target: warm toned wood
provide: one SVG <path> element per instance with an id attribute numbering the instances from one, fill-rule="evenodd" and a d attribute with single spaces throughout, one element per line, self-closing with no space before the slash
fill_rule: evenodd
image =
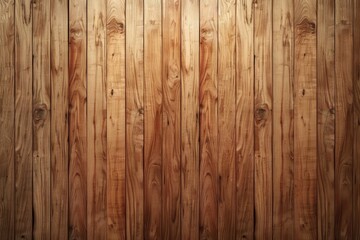
<path id="1" fill-rule="evenodd" d="M 87 229 L 87 164 L 87 134 L 86 130 L 87 122 L 86 85 L 87 87 L 86 74 L 86 13 L 86 0 L 71 0 L 69 3 L 69 89 L 69 239 L 86 239 Z"/>
<path id="2" fill-rule="evenodd" d="M 294 180 L 293 176 L 294 156 L 294 144 L 293 139 L 294 135 L 293 122 L 293 85 L 294 71 L 293 67 L 294 61 L 293 28 L 293 1 L 275 0 L 273 2 L 273 83 L 273 239 L 293 239 L 294 221 L 294 211 L 293 207 L 294 199 Z"/>
<path id="3" fill-rule="evenodd" d="M 163 118 L 162 158 L 163 159 L 162 174 L 162 239 L 180 239 L 180 230 L 181 232 L 180 218 L 180 138 L 180 61 L 180 1 L 176 0 L 163 0 L 163 14 L 162 19 L 163 25 L 162 29 L 163 37 L 162 35 L 163 47 L 162 51 L 163 57 L 162 77 L 163 93 Z"/>
<path id="4" fill-rule="evenodd" d="M 33 237 L 36 239 L 50 239 L 50 112 L 50 58 L 50 1 L 39 0 L 34 3 L 32 8 L 33 14 L 33 34 L 32 38 L 33 44 L 33 88 L 32 92 L 33 100 L 33 154 L 33 212 Z"/>
<path id="5" fill-rule="evenodd" d="M 181 225 L 182 223 L 181 235 L 182 239 L 197 239 L 199 236 L 199 147 L 199 94 L 199 42 L 199 30 L 200 26 L 199 21 L 199 0 L 189 0 L 181 2 Z"/>
<path id="6" fill-rule="evenodd" d="M 144 28 L 143 17 L 143 0 L 126 1 L 126 4 L 126 84 L 126 165 L 126 238 L 132 240 L 144 238 L 144 209 L 143 205 L 144 197 L 143 175 L 144 137 L 144 107 L 143 102 L 144 90 L 143 39 L 143 32 Z"/>
<path id="7" fill-rule="evenodd" d="M 0 13 L 1 17 L 0 24 L 0 45 L 2 49 L 0 56 L 0 141 L 0 235 L 4 239 L 14 239 L 14 171 L 14 136 L 14 115 L 15 111 L 14 106 L 14 79 L 15 75 L 14 56 L 14 26 L 15 22 L 14 9 L 14 0 L 9 0 L 0 2 Z"/>
<path id="8" fill-rule="evenodd" d="M 272 2 L 267 0 L 259 0 L 255 3 L 254 14 L 254 44 L 255 86 L 254 113 L 255 117 L 254 142 L 255 166 L 254 172 L 255 196 L 255 238 L 264 239 L 271 238 L 272 234 L 272 154 L 272 87 L 272 35 L 271 31 L 272 27 Z"/>
<path id="9" fill-rule="evenodd" d="M 317 169 L 317 217 L 318 239 L 335 239 L 334 232 L 335 213 L 334 210 L 334 152 L 335 148 L 334 144 L 335 138 L 335 94 L 334 45 L 334 20 L 335 0 L 318 0 L 317 11 L 317 23 L 318 27 L 317 34 L 317 116 L 317 150 L 318 154 Z"/>
<path id="10" fill-rule="evenodd" d="M 106 211 L 107 195 L 106 197 L 107 185 L 107 128 L 107 98 L 106 94 L 107 90 L 106 71 L 106 0 L 89 0 L 87 3 L 87 95 L 88 106 L 87 111 L 87 135 L 88 139 L 87 144 L 87 220 L 87 239 L 106 239 L 107 226 Z"/>
<path id="11" fill-rule="evenodd" d="M 107 0 L 106 44 L 107 94 L 107 161 L 107 239 L 125 239 L 126 226 L 125 223 L 125 158 L 125 70 L 125 1 Z"/>
<path id="12" fill-rule="evenodd" d="M 235 75 L 235 30 L 235 20 L 236 0 L 219 0 L 218 7 L 218 66 L 217 71 L 218 75 L 218 137 L 219 145 L 218 152 L 219 156 L 218 161 L 218 177 L 219 181 L 218 202 L 218 239 L 235 239 L 235 229 L 236 199 L 235 152 L 235 104 L 236 100 Z"/>
<path id="13" fill-rule="evenodd" d="M 317 239 L 317 234 L 316 185 L 316 163 L 317 159 L 316 144 L 316 124 L 317 126 L 316 117 L 316 55 L 316 1 L 312 0 L 300 0 L 294 2 L 294 28 L 295 34 L 294 56 L 296 60 L 294 64 L 294 185 L 294 222 L 295 226 L 294 239 Z"/>
<path id="14" fill-rule="evenodd" d="M 144 86 L 145 90 L 144 95 L 144 105 L 145 109 L 144 114 L 144 239 L 161 239 L 161 234 L 162 184 L 162 121 L 162 65 L 162 7 L 161 0 L 144 1 L 144 80 L 145 78 Z"/>
<path id="15" fill-rule="evenodd" d="M 32 210 L 33 201 L 32 200 L 33 195 L 32 180 L 32 138 L 32 125 L 33 121 L 32 116 L 32 30 L 32 6 L 31 1 L 22 0 L 15 3 L 15 125 L 15 176 L 15 204 L 14 208 L 15 226 L 15 238 L 31 239 L 33 227 L 32 222 L 33 217 Z"/>
<path id="16" fill-rule="evenodd" d="M 352 199 L 353 185 L 353 138 L 354 134 L 353 121 L 353 41 L 353 0 L 335 0 L 335 72 L 336 76 L 335 85 L 335 117 L 336 121 L 335 128 L 335 239 L 348 239 L 352 238 L 352 211 L 353 213 L 352 201 L 348 201 Z"/>
<path id="17" fill-rule="evenodd" d="M 200 203 L 199 209 L 200 213 L 200 239 L 217 239 L 218 237 L 218 171 L 218 110 L 217 99 L 218 95 L 217 82 L 217 29 L 218 31 L 217 12 L 218 0 L 201 0 L 200 5 L 200 87 L 199 91 L 200 111 L 200 177 L 199 187 Z"/>

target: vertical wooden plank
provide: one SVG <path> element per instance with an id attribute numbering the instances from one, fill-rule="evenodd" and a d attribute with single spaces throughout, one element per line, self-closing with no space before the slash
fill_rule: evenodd
<path id="1" fill-rule="evenodd" d="M 217 100 L 218 96 L 217 69 L 217 39 L 218 21 L 217 14 L 218 0 L 201 0 L 200 3 L 200 85 L 199 93 L 200 109 L 200 179 L 199 185 L 200 197 L 200 217 L 200 239 L 217 239 L 218 237 L 218 155 L 218 109 Z"/>
<path id="2" fill-rule="evenodd" d="M 335 88 L 335 107 L 336 111 L 335 116 L 336 120 L 335 133 L 335 239 L 348 239 L 352 238 L 352 202 L 353 180 L 352 176 L 353 166 L 353 92 L 353 71 L 352 67 L 353 61 L 353 35 L 352 31 L 353 13 L 353 0 L 335 0 L 335 71 L 336 75 Z"/>
<path id="3" fill-rule="evenodd" d="M 182 229 L 181 233 L 182 239 L 197 239 L 199 236 L 199 142 L 199 96 L 199 39 L 199 0 L 188 0 L 181 2 L 181 32 L 182 36 L 181 41 L 181 195 L 181 215 Z"/>
<path id="4" fill-rule="evenodd" d="M 317 122 L 316 113 L 316 25 L 316 0 L 299 0 L 294 2 L 294 13 L 295 17 L 294 22 L 295 39 L 294 52 L 295 61 L 294 66 L 294 165 L 294 222 L 295 226 L 294 237 L 297 239 L 317 239 L 317 233 L 316 188 L 316 163 L 317 159 L 316 144 L 316 126 Z"/>
<path id="5" fill-rule="evenodd" d="M 50 239 L 50 141 L 50 116 L 49 112 L 50 108 L 50 22 L 50 2 L 41 0 L 33 3 L 33 41 L 33 117 L 33 205 L 33 237 L 37 239 Z"/>
<path id="6" fill-rule="evenodd" d="M 144 108 L 143 104 L 144 84 L 144 62 L 143 45 L 144 41 L 143 33 L 144 29 L 143 6 L 143 0 L 126 1 L 126 20 L 127 24 L 126 31 L 126 110 L 126 199 L 126 238 L 132 240 L 144 238 L 144 190 L 143 174 L 144 140 Z"/>
<path id="7" fill-rule="evenodd" d="M 161 183 L 162 175 L 162 88 L 162 32 L 161 18 L 162 8 L 161 0 L 156 0 L 152 1 L 144 1 L 144 75 L 145 79 L 144 88 L 145 86 L 144 98 L 145 109 L 144 116 L 144 167 L 144 235 L 145 239 L 161 239 L 161 199 L 162 187 Z"/>
<path id="8" fill-rule="evenodd" d="M 125 0 L 119 1 L 111 0 L 107 0 L 106 46 L 107 92 L 107 239 L 125 239 L 125 176 Z"/>
<path id="9" fill-rule="evenodd" d="M 317 148 L 318 154 L 317 177 L 317 209 L 318 239 L 335 239 L 334 232 L 335 223 L 334 200 L 334 154 L 335 148 L 334 144 L 335 138 L 335 77 L 334 54 L 334 36 L 335 4 L 335 0 L 318 0 L 317 11 L 317 22 L 318 26 L 317 35 L 317 113 Z"/>
<path id="10" fill-rule="evenodd" d="M 218 163 L 219 185 L 218 200 L 219 198 L 218 207 L 218 239 L 235 239 L 235 221 L 236 197 L 235 154 L 235 105 L 236 99 L 235 95 L 236 91 L 235 80 L 235 30 L 235 0 L 220 0 L 218 5 L 218 60 L 218 102 L 218 115 L 219 119 L 218 126 L 219 156 Z"/>
<path id="11" fill-rule="evenodd" d="M 87 239 L 106 239 L 107 226 L 106 211 L 107 167 L 107 126 L 106 122 L 107 114 L 107 105 L 106 90 L 107 88 L 106 75 L 106 0 L 89 0 L 87 3 L 87 28 L 88 32 L 87 53 L 87 84 L 88 90 L 87 94 L 88 106 L 87 112 L 88 116 L 87 129 L 88 142 L 87 147 L 88 152 L 87 157 L 88 164 L 87 179 Z"/>
<path id="12" fill-rule="evenodd" d="M 163 50 L 162 48 L 163 60 L 162 78 L 163 84 L 163 121 L 162 156 L 163 160 L 162 175 L 162 234 L 162 239 L 180 239 L 180 178 L 180 117 L 180 27 L 180 1 L 176 0 L 163 0 L 163 14 L 162 18 L 163 28 Z"/>
<path id="13" fill-rule="evenodd" d="M 2 51 L 0 58 L 0 133 L 0 200 L 0 235 L 5 239 L 13 239 L 14 237 L 14 182 L 14 131 L 15 133 L 14 124 L 14 101 L 15 97 L 14 86 L 14 67 L 14 26 L 15 22 L 14 9 L 14 0 L 9 0 L 0 2 L 0 12 L 1 16 L 0 25 L 0 44 Z"/>
<path id="14" fill-rule="evenodd" d="M 254 145 L 255 163 L 254 177 L 255 181 L 255 238 L 270 238 L 272 235 L 272 88 L 272 43 L 272 1 L 264 0 L 259 0 L 255 3 L 254 16 L 254 30 L 255 80 L 255 126 L 254 135 L 255 141 Z"/>
<path id="15" fill-rule="evenodd" d="M 236 239 L 253 239 L 254 237 L 254 171 L 254 126 L 253 122 L 254 112 L 254 38 L 254 21 L 253 0 L 237 0 L 236 5 L 236 84 L 236 126 L 235 130 L 236 134 L 236 200 L 237 204 L 236 209 Z"/>
<path id="16" fill-rule="evenodd" d="M 32 210 L 32 195 L 33 191 L 32 186 L 32 100 L 32 13 L 32 5 L 31 1 L 21 0 L 15 1 L 15 214 L 15 238 L 21 238 L 30 239 L 32 236 L 32 221 L 33 217 Z"/>
<path id="17" fill-rule="evenodd" d="M 273 191 L 273 239 L 293 239 L 294 221 L 293 196 L 294 184 L 293 174 L 294 158 L 294 147 L 293 138 L 294 134 L 293 123 L 293 67 L 294 60 L 293 29 L 293 1 L 273 0 L 273 97 Z"/>

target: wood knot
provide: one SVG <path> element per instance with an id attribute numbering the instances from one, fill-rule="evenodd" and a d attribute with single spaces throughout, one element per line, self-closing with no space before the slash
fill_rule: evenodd
<path id="1" fill-rule="evenodd" d="M 315 34 L 316 32 L 316 24 L 314 22 L 310 21 L 306 18 L 304 18 L 297 26 L 298 31 L 300 31 L 300 34 L 310 34 L 308 33 Z"/>
<path id="2" fill-rule="evenodd" d="M 142 115 L 144 113 L 144 109 L 142 107 L 138 109 L 138 113 Z"/>
<path id="3" fill-rule="evenodd" d="M 44 104 L 39 104 L 34 107 L 33 114 L 33 121 L 36 126 L 43 126 L 44 123 L 47 117 L 48 112 L 48 108 L 47 108 L 46 104 L 42 103 Z"/>
<path id="4" fill-rule="evenodd" d="M 255 122 L 257 126 L 263 126 L 268 118 L 269 108 L 267 104 L 260 104 L 260 105 L 256 107 L 255 114 Z"/>

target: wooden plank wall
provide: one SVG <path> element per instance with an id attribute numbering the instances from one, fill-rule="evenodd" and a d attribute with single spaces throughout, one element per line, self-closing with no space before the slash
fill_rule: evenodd
<path id="1" fill-rule="evenodd" d="M 0 239 L 360 239 L 360 18 L 360 0 L 49 0 L 0 0 Z"/>

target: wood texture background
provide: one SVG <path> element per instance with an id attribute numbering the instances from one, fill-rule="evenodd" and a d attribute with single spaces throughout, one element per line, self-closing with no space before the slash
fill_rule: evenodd
<path id="1" fill-rule="evenodd" d="M 335 239 L 360 239 L 360 0 L 10 0 L 0 0 L 0 239 Z"/>

